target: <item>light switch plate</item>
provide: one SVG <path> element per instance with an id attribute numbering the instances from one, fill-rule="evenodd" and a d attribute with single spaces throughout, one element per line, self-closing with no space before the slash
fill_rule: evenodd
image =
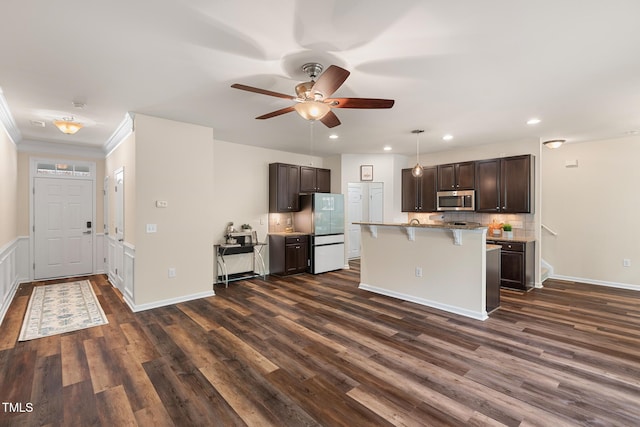
<path id="1" fill-rule="evenodd" d="M 157 224 L 146 224 L 146 232 L 149 233 L 156 233 L 157 231 Z"/>
<path id="2" fill-rule="evenodd" d="M 156 207 L 159 208 L 167 208 L 168 206 L 168 202 L 166 201 L 161 200 L 157 200 L 156 203 Z"/>

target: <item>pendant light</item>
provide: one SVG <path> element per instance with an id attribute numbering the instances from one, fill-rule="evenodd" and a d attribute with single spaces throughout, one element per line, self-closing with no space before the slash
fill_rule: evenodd
<path id="1" fill-rule="evenodd" d="M 411 172 L 414 177 L 421 177 L 423 174 L 423 168 L 420 163 L 419 158 L 419 134 L 424 132 L 424 130 L 417 129 L 412 131 L 412 133 L 416 134 L 416 157 L 417 161 L 416 165 L 412 168 Z"/>

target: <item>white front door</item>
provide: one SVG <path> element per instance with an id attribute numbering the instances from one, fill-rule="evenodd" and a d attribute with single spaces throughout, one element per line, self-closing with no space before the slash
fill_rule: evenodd
<path id="1" fill-rule="evenodd" d="M 34 178 L 34 278 L 38 280 L 51 278 L 87 275 L 93 273 L 93 181 L 77 179 L 51 178 Z"/>

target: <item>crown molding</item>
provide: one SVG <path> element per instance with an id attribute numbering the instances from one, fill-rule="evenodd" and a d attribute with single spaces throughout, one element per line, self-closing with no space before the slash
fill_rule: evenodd
<path id="1" fill-rule="evenodd" d="M 74 156 L 87 158 L 104 159 L 105 157 L 102 147 L 79 145 L 65 143 L 49 142 L 29 140 L 22 140 L 20 144 L 16 145 L 19 152 L 35 153 L 52 154 Z"/>
<path id="2" fill-rule="evenodd" d="M 127 112 L 123 120 L 118 127 L 105 143 L 103 147 L 103 154 L 108 157 L 134 130 L 134 119 L 135 113 Z"/>
<path id="3" fill-rule="evenodd" d="M 22 139 L 22 135 L 17 126 L 14 120 L 2 91 L 0 87 L 0 122 L 4 127 L 8 135 L 16 146 Z"/>

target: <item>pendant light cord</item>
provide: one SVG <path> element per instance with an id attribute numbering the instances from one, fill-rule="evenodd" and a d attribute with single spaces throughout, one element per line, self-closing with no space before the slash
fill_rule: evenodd
<path id="1" fill-rule="evenodd" d="M 310 166 L 313 166 L 314 144 L 314 133 L 313 129 L 314 121 L 309 121 L 310 127 Z"/>

